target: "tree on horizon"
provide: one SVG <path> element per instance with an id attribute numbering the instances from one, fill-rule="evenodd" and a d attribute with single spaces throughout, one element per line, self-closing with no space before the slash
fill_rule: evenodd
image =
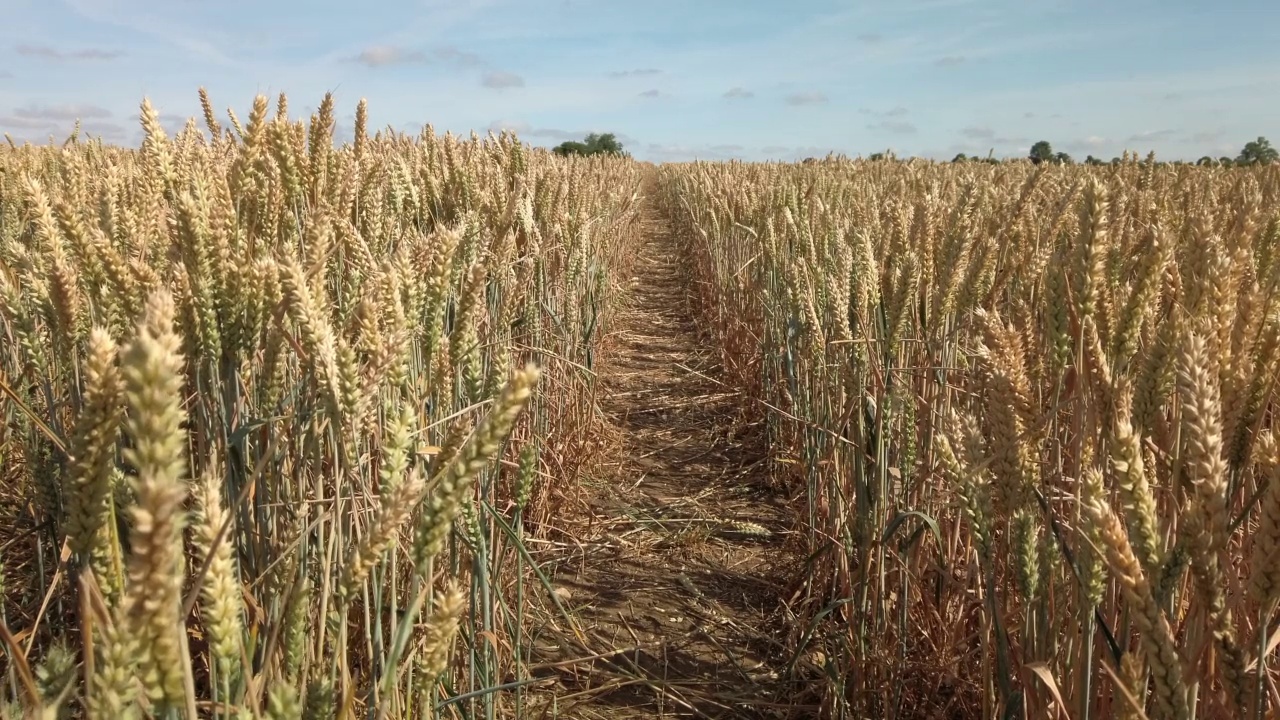
<path id="1" fill-rule="evenodd" d="M 1270 164 L 1280 159 L 1280 155 L 1265 137 L 1259 136 L 1257 139 L 1246 144 L 1236 159 L 1234 164 L 1243 165 Z"/>
<path id="2" fill-rule="evenodd" d="M 578 155 L 587 156 L 602 155 L 627 156 L 622 144 L 613 133 L 590 133 L 581 141 L 566 141 L 552 149 L 553 153 L 562 156 Z"/>
<path id="3" fill-rule="evenodd" d="M 1033 144 L 1030 150 L 1029 157 L 1033 163 L 1037 164 L 1054 160 L 1054 152 L 1049 142 L 1044 139 Z"/>

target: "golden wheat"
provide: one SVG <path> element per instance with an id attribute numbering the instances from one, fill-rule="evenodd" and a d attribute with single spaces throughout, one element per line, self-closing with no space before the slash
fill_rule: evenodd
<path id="1" fill-rule="evenodd" d="M 0 335 L 15 342 L 0 344 L 0 488 L 31 499 L 5 517 L 5 546 L 29 548 L 38 568 L 5 587 L 5 602 L 39 623 L 21 629 L 34 646 L 30 662 L 63 677 L 57 648 L 76 625 L 92 642 L 81 692 L 40 698 L 5 692 L 5 702 L 86 707 L 97 718 L 212 709 L 224 717 L 308 717 L 342 708 L 396 718 L 435 705 L 441 692 L 468 694 L 493 713 L 521 694 L 484 692 L 512 672 L 534 626 L 508 602 L 474 613 L 481 600 L 520 596 L 525 604 L 553 602 L 532 590 L 526 540 L 544 532 L 592 460 L 576 433 L 595 433 L 594 419 L 580 412 L 595 392 L 591 365 L 611 303 L 604 281 L 620 258 L 643 169 L 625 160 L 577 163 L 522 144 L 510 134 L 464 139 L 425 128 L 418 136 L 369 131 L 369 106 L 360 100 L 352 141 L 335 143 L 335 101 L 329 95 L 305 122 L 290 118 L 288 97 L 255 97 L 247 114 L 218 118 L 208 93 L 199 91 L 202 119 L 169 136 L 149 99 L 140 103 L 141 149 L 131 150 L 73 138 L 63 147 L 13 146 L 0 151 Z M 54 559 L 65 542 L 85 596 L 79 599 Z M 534 492 L 548 458 L 560 464 L 554 492 Z M 476 652 L 453 652 L 459 637 Z"/>

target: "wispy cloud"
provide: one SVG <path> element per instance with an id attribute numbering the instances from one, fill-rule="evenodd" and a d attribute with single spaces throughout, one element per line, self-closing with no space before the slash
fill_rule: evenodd
<path id="1" fill-rule="evenodd" d="M 1280 51 L 1255 33 L 1239 36 L 1227 46 L 1207 41 L 1237 30 L 1227 15 L 1204 15 L 1176 3 L 1154 21 L 1162 32 L 1129 38 L 1126 30 L 1151 19 L 1130 2 L 1082 10 L 1069 2 L 1019 4 L 1009 0 L 914 0 L 901 6 L 879 0 L 854 6 L 749 4 L 731 18 L 704 3 L 655 8 L 625 3 L 602 15 L 596 2 L 569 0 L 534 5 L 505 0 L 396 0 L 341 17 L 308 11 L 295 3 L 248 15 L 245 0 L 231 0 L 230 13 L 208 6 L 136 0 L 21 0 L 1 49 L 11 61 L 0 65 L 0 111 L 8 128 L 40 138 L 46 131 L 65 137 L 75 120 L 20 116 L 15 112 L 93 103 L 111 111 L 112 117 L 82 119 L 87 131 L 116 121 L 129 142 L 137 141 L 137 100 L 143 91 L 162 112 L 199 114 L 193 86 L 207 84 L 219 108 L 231 102 L 240 113 L 254 93 L 283 91 L 314 100 L 333 89 L 344 109 L 367 96 L 373 125 L 399 127 L 426 122 L 459 134 L 508 117 L 521 137 L 542 144 L 581 138 L 586 131 L 627 132 L 644 140 L 626 144 L 635 153 L 726 152 L 745 159 L 818 156 L 833 148 L 855 155 L 892 145 L 899 154 L 959 144 L 969 153 L 1024 156 L 1031 142 L 1044 138 L 1060 149 L 1110 158 L 1125 148 L 1154 148 L 1163 158 L 1229 154 L 1267 129 L 1280 101 Z M 1259 22 L 1280 23 L 1280 6 L 1260 8 Z M 724 126 L 724 112 L 746 108 L 755 110 Z M 672 124 L 668 110 L 679 99 L 682 121 Z M 1098 150 L 1086 144 L 1090 135 L 1107 140 Z M 162 120 L 172 130 L 186 121 L 175 116 Z M 708 39 L 704 32 L 717 26 L 725 31 Z M 1151 60 L 1135 67 L 1129 55 Z M 1096 61 L 1079 64 L 1080 52 Z"/>
<path id="2" fill-rule="evenodd" d="M 1222 139 L 1226 134 L 1221 130 L 1215 130 L 1211 131 L 1200 131 L 1192 133 L 1189 138 L 1192 143 L 1201 144 L 1213 143 Z"/>
<path id="3" fill-rule="evenodd" d="M 1007 148 L 1013 146 L 1023 146 L 1029 143 L 1028 138 L 1002 135 L 990 126 L 966 126 L 959 131 L 960 135 L 974 142 L 958 146 L 957 149 L 968 149 L 980 143 L 984 146 L 997 146 Z"/>
<path id="4" fill-rule="evenodd" d="M 57 137 L 69 135 L 77 119 L 81 120 L 81 135 L 101 137 L 110 142 L 124 142 L 127 137 L 127 130 L 119 124 L 98 118 L 66 117 L 64 113 L 57 111 L 47 114 L 33 113 L 29 107 L 20 112 L 16 110 L 11 115 L 0 115 L 0 129 L 11 133 L 19 141 L 38 143 L 43 143 L 51 136 Z"/>
<path id="5" fill-rule="evenodd" d="M 519 75 L 512 73 L 501 71 L 487 71 L 482 77 L 481 83 L 484 87 L 492 89 L 503 89 L 523 87 L 525 83 L 524 79 Z"/>
<path id="6" fill-rule="evenodd" d="M 660 90 L 656 89 L 650 89 L 637 94 L 638 96 L 643 98 L 652 99 L 658 98 L 663 96 L 663 94 Z"/>
<path id="7" fill-rule="evenodd" d="M 158 49 L 157 44 L 162 47 L 179 49 L 183 53 L 170 53 L 175 61 L 188 59 L 183 54 L 198 56 L 211 63 L 228 68 L 244 68 L 245 64 L 235 51 L 243 46 L 228 48 L 244 34 L 229 31 L 213 23 L 192 23 L 190 15 L 180 12 L 166 18 L 165 5 L 139 0 L 63 0 L 64 4 L 81 17 L 94 23 L 122 28 L 148 37 L 152 42 L 142 44 L 142 51 Z M 104 57 L 90 57 L 84 59 L 111 59 Z"/>
<path id="8" fill-rule="evenodd" d="M 82 123 L 82 131 L 91 136 L 100 136 L 107 140 L 118 142 L 124 140 L 127 135 L 127 130 L 118 124 L 111 122 L 106 122 L 96 121 L 94 122 Z"/>
<path id="9" fill-rule="evenodd" d="M 481 55 L 450 44 L 432 48 L 429 52 L 392 45 L 382 45 L 367 48 L 351 60 L 371 68 L 379 68 L 400 65 L 431 63 L 439 63 L 462 69 L 482 69 L 479 81 L 480 86 L 492 90 L 504 90 L 525 87 L 524 76 L 495 68 Z"/>
<path id="10" fill-rule="evenodd" d="M 590 133 L 584 132 L 577 132 L 554 128 L 531 128 L 524 131 L 523 135 L 528 137 L 543 138 L 554 141 L 580 140 Z"/>
<path id="11" fill-rule="evenodd" d="M 693 158 L 708 160 L 723 160 L 741 156 L 746 147 L 736 144 L 718 144 L 696 145 L 649 143 L 642 147 L 642 153 L 647 159 L 659 162 L 687 160 Z"/>
<path id="12" fill-rule="evenodd" d="M 840 151 L 829 146 L 794 146 L 768 145 L 759 150 L 767 159 L 789 161 L 797 161 L 803 158 L 812 157 L 824 157 L 831 153 Z"/>
<path id="13" fill-rule="evenodd" d="M 31 105 L 14 109 L 12 114 L 16 117 L 34 120 L 50 121 L 109 118 L 113 115 L 108 109 L 93 105 L 83 104 L 68 104 L 51 106 Z"/>
<path id="14" fill-rule="evenodd" d="M 29 118 L 12 115 L 4 116 L 0 114 L 0 128 L 7 131 L 12 130 L 43 130 L 49 128 L 55 124 L 47 120 L 41 119 Z"/>
<path id="15" fill-rule="evenodd" d="M 823 104 L 828 103 L 828 98 L 824 93 L 816 91 L 809 91 L 805 92 L 798 92 L 787 95 L 785 99 L 786 104 L 793 106 L 799 106 Z"/>
<path id="16" fill-rule="evenodd" d="M 1144 105 L 1135 101 L 1143 97 L 1153 100 L 1167 94 L 1176 94 L 1186 98 L 1194 98 L 1206 108 L 1203 112 L 1211 117 L 1217 110 L 1210 110 L 1209 101 L 1226 97 L 1233 98 L 1233 113 L 1243 112 L 1246 104 L 1250 115 L 1269 105 L 1263 98 L 1280 86 L 1280 77 L 1273 62 L 1237 65 L 1211 65 L 1202 69 L 1183 71 L 1177 70 L 1065 80 L 1061 82 L 1037 84 L 1034 88 L 996 89 L 981 94 L 982 104 L 992 107 L 1018 102 L 1023 106 L 1091 108 L 1093 112 L 1083 113 L 1094 117 L 1103 109 L 1108 114 L 1133 115 L 1141 106 L 1144 114 L 1158 116 L 1167 112 L 1166 108 L 1157 109 L 1150 103 Z M 1132 132 L 1131 128 L 1118 128 L 1113 134 L 1126 137 Z M 1049 119 L 1063 119 L 1061 113 L 1053 113 Z"/>
<path id="17" fill-rule="evenodd" d="M 437 59 L 442 61 L 456 64 L 465 67 L 482 67 L 486 64 L 483 58 L 479 55 L 473 52 L 465 51 L 453 46 L 443 46 L 433 50 L 432 55 Z"/>
<path id="18" fill-rule="evenodd" d="M 1150 131 L 1133 134 L 1128 138 L 1127 142 L 1152 142 L 1168 138 L 1177 134 L 1177 131 L 1172 129 L 1162 129 L 1160 130 Z"/>
<path id="19" fill-rule="evenodd" d="M 427 60 L 424 52 L 393 46 L 373 46 L 365 49 L 349 61 L 361 64 L 371 68 L 375 68 L 398 65 L 423 63 Z"/>
<path id="20" fill-rule="evenodd" d="M 488 125 L 487 130 L 496 134 L 506 131 L 512 132 L 518 135 L 526 135 L 531 128 L 529 124 L 521 121 L 499 120 L 495 120 Z"/>
<path id="21" fill-rule="evenodd" d="M 901 135 L 914 134 L 917 132 L 917 127 L 908 121 L 887 119 L 879 122 L 867 125 L 868 129 L 875 131 Z"/>
<path id="22" fill-rule="evenodd" d="M 658 75 L 662 74 L 662 70 L 654 68 L 638 68 L 634 69 L 608 72 L 608 76 L 612 78 L 618 79 L 634 77 L 645 77 Z"/>
<path id="23" fill-rule="evenodd" d="M 434 61 L 466 68 L 476 68 L 488 66 L 486 61 L 478 54 L 460 49 L 451 45 L 437 47 L 427 52 L 398 45 L 371 45 L 347 60 L 375 68 L 394 65 L 419 64 Z"/>
<path id="24" fill-rule="evenodd" d="M 859 108 L 858 113 L 865 115 L 869 115 L 882 118 L 906 117 L 909 113 L 909 109 L 901 105 L 896 105 L 887 110 L 882 111 L 867 107 Z"/>
<path id="25" fill-rule="evenodd" d="M 875 132 L 902 135 L 915 134 L 918 130 L 916 126 L 905 119 L 910 113 L 909 109 L 901 105 L 896 105 L 887 110 L 877 110 L 870 108 L 860 108 L 859 112 L 864 115 L 868 115 L 878 118 L 878 122 L 867 124 L 866 128 Z"/>
<path id="26" fill-rule="evenodd" d="M 1080 153 L 1084 153 L 1099 152 L 1106 149 L 1111 145 L 1111 141 L 1106 137 L 1095 135 L 1091 135 L 1083 138 L 1069 140 L 1062 143 L 1062 147 L 1071 152 Z"/>
<path id="27" fill-rule="evenodd" d="M 162 114 L 157 118 L 162 127 L 168 132 L 172 134 L 176 134 L 183 130 L 191 120 L 191 117 L 171 114 Z M 197 127 L 203 127 L 202 123 L 197 122 Z"/>
<path id="28" fill-rule="evenodd" d="M 90 48 L 66 51 L 43 45 L 34 45 L 20 44 L 14 49 L 20 56 L 35 57 L 57 61 L 82 61 L 109 60 L 121 57 L 123 53 L 117 51 L 98 48 Z"/>
<path id="29" fill-rule="evenodd" d="M 550 127 L 535 127 L 526 122 L 521 121 L 499 120 L 488 124 L 488 130 L 499 133 L 503 130 L 509 130 L 524 140 L 535 138 L 557 143 L 567 141 L 584 139 L 588 134 L 595 133 L 612 132 L 599 129 L 574 131 Z M 625 146 L 633 146 L 638 144 L 635 138 L 623 133 L 614 132 L 615 138 Z"/>

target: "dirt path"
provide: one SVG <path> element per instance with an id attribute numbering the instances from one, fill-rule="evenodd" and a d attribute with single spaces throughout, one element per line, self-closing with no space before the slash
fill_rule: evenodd
<path id="1" fill-rule="evenodd" d="M 717 382 L 717 359 L 709 338 L 702 338 L 690 307 L 686 262 L 669 226 L 649 199 L 624 306 L 614 321 L 607 352 L 600 362 L 602 410 L 617 430 L 621 445 L 598 487 L 588 488 L 595 517 L 591 538 L 556 571 L 554 582 L 588 639 L 587 646 L 536 654 L 533 662 L 612 652 L 609 657 L 558 668 L 558 682 L 538 693 L 550 718 L 670 717 L 749 718 L 787 716 L 777 673 L 788 657 L 772 634 L 779 627 L 786 580 L 795 562 L 782 551 L 787 528 L 784 501 L 763 487 L 764 463 L 758 428 L 735 427 L 736 393 Z"/>

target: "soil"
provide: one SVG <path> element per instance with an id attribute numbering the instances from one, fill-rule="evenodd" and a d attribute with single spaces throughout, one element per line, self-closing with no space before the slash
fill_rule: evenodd
<path id="1" fill-rule="evenodd" d="M 598 363 L 601 410 L 619 443 L 595 484 L 586 488 L 591 519 L 588 539 L 576 542 L 549 570 L 553 587 L 577 630 L 569 633 L 562 625 L 535 638 L 530 670 L 541 679 L 526 697 L 525 717 L 587 718 L 652 717 L 745 718 L 813 717 L 813 709 L 791 703 L 784 672 L 790 660 L 781 636 L 792 579 L 803 560 L 790 551 L 788 500 L 768 487 L 762 429 L 743 421 L 744 398 L 720 381 L 714 340 L 701 332 L 691 302 L 689 263 L 679 240 L 650 196 L 631 255 L 631 274 Z"/>

